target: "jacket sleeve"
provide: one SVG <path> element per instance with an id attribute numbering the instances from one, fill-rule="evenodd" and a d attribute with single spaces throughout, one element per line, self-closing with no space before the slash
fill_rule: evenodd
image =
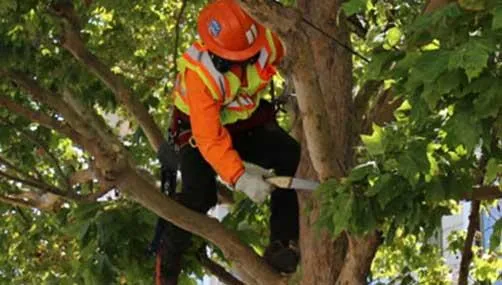
<path id="1" fill-rule="evenodd" d="M 185 76 L 187 91 L 187 96 L 190 113 L 190 121 L 192 129 L 192 134 L 199 150 L 205 159 L 222 179 L 228 183 L 234 184 L 244 171 L 243 162 L 232 145 L 232 141 L 229 133 L 225 127 L 221 124 L 220 117 L 220 110 L 222 107 L 221 103 L 215 100 L 203 82 L 195 72 L 187 70 Z"/>

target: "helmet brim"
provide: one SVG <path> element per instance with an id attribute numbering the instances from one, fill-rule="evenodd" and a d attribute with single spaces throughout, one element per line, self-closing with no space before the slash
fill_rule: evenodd
<path id="1" fill-rule="evenodd" d="M 215 42 L 213 38 L 209 33 L 208 29 L 201 26 L 203 25 L 198 25 L 198 32 L 204 44 L 208 49 L 210 51 L 222 58 L 233 61 L 243 61 L 249 59 L 255 55 L 265 46 L 266 42 L 266 29 L 260 24 L 256 24 L 257 28 L 258 36 L 254 42 L 251 46 L 243 50 L 239 51 L 234 51 L 222 48 Z"/>

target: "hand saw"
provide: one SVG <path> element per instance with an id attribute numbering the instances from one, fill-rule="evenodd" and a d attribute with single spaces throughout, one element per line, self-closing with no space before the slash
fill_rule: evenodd
<path id="1" fill-rule="evenodd" d="M 314 191 L 320 184 L 320 183 L 316 181 L 298 178 L 286 176 L 273 176 L 275 177 L 266 178 L 266 181 L 271 184 L 279 188 L 288 188 L 306 190 Z"/>

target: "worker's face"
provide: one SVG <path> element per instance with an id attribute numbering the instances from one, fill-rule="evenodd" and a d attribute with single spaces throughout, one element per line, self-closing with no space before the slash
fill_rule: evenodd
<path id="1" fill-rule="evenodd" d="M 233 63 L 239 65 L 244 66 L 256 63 L 260 55 L 260 52 L 259 52 L 250 58 L 243 61 L 233 61 Z"/>
<path id="2" fill-rule="evenodd" d="M 232 66 L 240 66 L 244 68 L 248 65 L 253 64 L 257 61 L 260 55 L 259 51 L 257 54 L 253 56 L 248 59 L 241 61 L 233 61 L 225 59 L 214 54 L 211 54 L 211 58 L 217 70 L 218 70 L 223 73 L 229 71 Z"/>

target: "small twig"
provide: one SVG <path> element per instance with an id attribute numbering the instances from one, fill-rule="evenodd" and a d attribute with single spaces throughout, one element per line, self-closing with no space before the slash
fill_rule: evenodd
<path id="1" fill-rule="evenodd" d="M 16 207 L 16 212 L 19 213 L 19 214 L 22 219 L 26 224 L 31 225 L 31 221 L 30 220 L 26 215 L 23 210 L 24 209 L 18 208 L 20 207 Z"/>
<path id="2" fill-rule="evenodd" d="M 66 121 L 70 123 L 72 127 L 69 125 L 56 120 L 42 113 L 35 111 L 23 106 L 4 96 L 0 96 L 0 106 L 4 106 L 13 113 L 25 117 L 31 121 L 36 122 L 47 128 L 55 130 L 68 137 L 77 143 L 82 144 L 83 141 L 82 134 L 86 134 L 91 138 L 93 134 L 88 135 L 84 126 L 83 127 L 81 121 L 76 119 L 75 114 L 71 112 L 64 102 L 51 94 L 46 90 L 40 87 L 36 81 L 24 74 L 17 72 L 13 72 L 2 70 L 0 70 L 0 75 L 9 77 L 13 81 L 20 86 L 32 96 L 32 98 L 39 102 L 47 104 L 52 108 L 63 115 Z"/>
<path id="3" fill-rule="evenodd" d="M 14 114 L 19 115 L 50 129 L 52 129 L 68 137 L 77 142 L 80 142 L 81 138 L 79 134 L 72 129 L 67 125 L 56 120 L 47 115 L 33 110 L 23 106 L 10 99 L 5 96 L 0 96 L 0 105 L 6 108 Z M 0 117 L 0 121 L 1 121 L 7 124 L 12 124 L 4 118 Z"/>
<path id="4" fill-rule="evenodd" d="M 49 150 L 49 148 L 38 139 L 34 137 L 29 133 L 10 122 L 1 118 L 0 119 L 3 123 L 8 125 L 19 132 L 21 135 L 35 144 L 42 148 L 42 149 L 52 162 L 53 166 L 56 168 L 56 172 L 58 173 L 65 188 L 69 189 L 70 187 L 69 178 L 64 172 L 61 167 L 59 162 L 55 155 Z M 40 178 L 35 180 L 42 180 L 42 175 L 38 171 L 36 172 L 39 177 Z M 21 171 L 24 176 L 31 176 L 26 173 Z M 10 168 L 14 168 L 13 164 Z"/>
<path id="5" fill-rule="evenodd" d="M 43 189 L 45 186 L 44 184 L 39 181 L 26 179 L 15 176 L 7 173 L 3 171 L 0 171 L 0 176 L 1 176 L 8 180 L 21 183 L 27 186 L 39 189 Z"/>
<path id="6" fill-rule="evenodd" d="M 6 159 L 1 156 L 0 157 L 0 164 L 2 164 L 7 168 L 12 170 L 22 176 L 26 177 L 30 177 L 27 173 L 16 166 L 10 162 Z"/>
<path id="7" fill-rule="evenodd" d="M 49 148 L 38 139 L 34 137 L 30 134 L 24 130 L 13 125 L 12 125 L 21 135 L 22 136 L 29 140 L 40 147 L 52 163 L 61 179 L 60 180 L 66 189 L 70 189 L 69 177 L 65 174 L 61 167 L 59 160 L 56 157 L 49 149 Z"/>
<path id="8" fill-rule="evenodd" d="M 20 183 L 28 187 L 62 197 L 62 198 L 74 201 L 85 201 L 85 199 L 78 195 L 71 192 L 66 192 L 52 185 L 50 185 L 42 181 L 34 180 L 22 179 L 9 174 L 3 171 L 0 171 L 0 178 Z"/>
<path id="9" fill-rule="evenodd" d="M 175 31 L 175 37 L 173 53 L 174 67 L 174 73 L 176 77 L 178 72 L 177 67 L 176 60 L 178 56 L 179 41 L 180 35 L 180 23 L 182 18 L 188 2 L 187 0 L 183 0 L 181 8 L 179 12 L 176 20 Z"/>

